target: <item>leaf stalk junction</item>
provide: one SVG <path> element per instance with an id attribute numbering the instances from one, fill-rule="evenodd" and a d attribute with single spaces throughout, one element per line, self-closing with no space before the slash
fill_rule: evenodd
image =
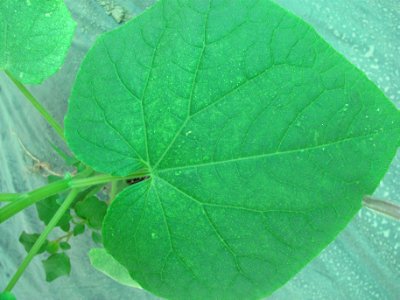
<path id="1" fill-rule="evenodd" d="M 8 194 L 0 194 L 0 200 L 3 202 L 9 201 L 8 204 L 0 208 L 0 224 L 24 209 L 36 203 L 41 200 L 49 197 L 53 195 L 61 193 L 71 189 L 83 189 L 98 185 L 110 183 L 118 181 L 139 178 L 149 175 L 147 170 L 140 170 L 135 173 L 128 176 L 116 176 L 105 174 L 87 176 L 94 172 L 89 168 L 73 177 L 63 179 L 39 188 L 30 192 L 24 193 Z"/>

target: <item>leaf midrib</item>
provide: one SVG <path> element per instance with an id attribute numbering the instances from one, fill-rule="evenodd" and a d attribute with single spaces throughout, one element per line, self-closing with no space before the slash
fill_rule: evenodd
<path id="1" fill-rule="evenodd" d="M 383 130 L 369 134 L 349 137 L 327 143 L 314 146 L 295 149 L 282 151 L 278 151 L 262 154 L 250 156 L 245 156 L 237 158 L 209 162 L 190 165 L 184 166 L 179 166 L 173 167 L 154 170 L 158 173 L 168 172 L 170 171 L 201 167 L 215 165 L 223 164 L 241 161 L 248 160 L 277 156 L 282 155 L 286 155 L 298 153 L 302 153 L 306 151 L 319 150 L 319 149 L 323 150 L 323 148 L 330 147 L 341 143 L 352 142 L 355 140 L 366 138 L 394 130 L 399 130 L 399 128 L 391 128 L 389 129 Z"/>
<path id="2" fill-rule="evenodd" d="M 209 0 L 208 10 L 207 10 L 204 24 L 202 48 L 199 57 L 197 61 L 196 68 L 194 74 L 189 97 L 187 107 L 187 117 L 179 128 L 170 142 L 163 152 L 154 165 L 154 169 L 157 169 L 158 166 L 163 160 L 175 142 L 179 135 L 187 124 L 193 115 L 191 114 L 192 108 L 192 102 L 194 97 L 194 93 L 196 85 L 201 64 L 203 60 L 206 48 L 207 48 L 207 32 L 209 17 L 211 10 L 211 0 Z"/>

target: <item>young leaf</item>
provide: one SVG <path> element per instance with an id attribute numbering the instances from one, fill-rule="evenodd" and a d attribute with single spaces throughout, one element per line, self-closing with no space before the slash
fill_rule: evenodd
<path id="1" fill-rule="evenodd" d="M 73 235 L 76 236 L 82 234 L 85 230 L 85 225 L 83 224 L 79 224 L 75 225 L 75 226 L 73 230 Z"/>
<path id="2" fill-rule="evenodd" d="M 105 202 L 100 201 L 97 197 L 93 196 L 87 198 L 82 201 L 78 202 L 75 207 L 76 214 L 80 217 L 84 219 L 88 220 L 88 225 L 95 229 L 100 229 L 102 225 L 103 220 L 107 210 L 107 206 Z"/>
<path id="3" fill-rule="evenodd" d="M 92 235 L 92 239 L 96 244 L 100 244 L 100 246 L 103 242 L 101 234 L 99 232 L 93 231 L 91 237 Z"/>
<path id="4" fill-rule="evenodd" d="M 121 175 L 129 175 L 140 169 L 148 169 L 150 179 L 135 184 L 122 191 L 111 205 L 104 220 L 103 233 L 105 248 L 131 275 L 141 286 L 164 298 L 183 299 L 253 299 L 267 296 L 291 278 L 333 240 L 360 209 L 363 196 L 372 193 L 387 170 L 399 144 L 400 136 L 400 115 L 396 108 L 366 76 L 332 48 L 308 25 L 271 1 L 231 1 L 161 0 L 142 15 L 118 29 L 99 38 L 84 60 L 73 90 L 65 123 L 67 141 L 78 158 L 98 171 Z"/>
<path id="5" fill-rule="evenodd" d="M 62 250 L 67 250 L 71 249 L 71 245 L 67 242 L 61 242 L 59 245 Z"/>
<path id="6" fill-rule="evenodd" d="M 40 234 L 35 233 L 33 234 L 29 234 L 24 231 L 23 231 L 20 236 L 19 238 L 19 242 L 23 245 L 27 253 L 28 252 L 29 252 L 32 247 L 38 238 L 39 238 Z M 37 253 L 39 254 L 44 252 L 45 251 L 48 244 L 48 243 L 47 239 L 46 242 L 45 242 Z"/>
<path id="7" fill-rule="evenodd" d="M 31 84 L 37 84 L 53 74 L 59 69 L 63 62 L 71 43 L 76 24 L 73 20 L 63 0 L 41 1 L 43 0 L 1 0 L 0 5 L 0 70 L 7 70 L 21 82 Z"/>
<path id="8" fill-rule="evenodd" d="M 51 254 L 54 254 L 58 252 L 60 246 L 58 242 L 59 241 L 52 241 L 47 244 L 46 251 Z"/>
<path id="9" fill-rule="evenodd" d="M 57 201 L 59 195 L 55 195 L 47 198 L 43 200 L 36 203 L 36 207 L 40 220 L 41 220 L 47 225 L 50 221 L 58 209 L 59 209 L 60 205 Z M 58 226 L 64 231 L 68 232 L 70 228 L 70 224 L 71 216 L 68 209 L 62 217 L 57 225 Z"/>
<path id="10" fill-rule="evenodd" d="M 126 285 L 131 287 L 140 288 L 139 284 L 131 278 L 128 272 L 124 266 L 123 266 L 117 261 L 109 254 L 107 253 L 105 249 L 98 248 L 90 249 L 89 256 L 92 266 L 109 277 L 121 284 Z"/>
<path id="11" fill-rule="evenodd" d="M 71 270 L 71 266 L 69 257 L 64 253 L 58 253 L 52 255 L 45 260 L 42 261 L 46 274 L 46 281 L 50 282 L 60 277 L 65 275 L 69 275 Z"/>

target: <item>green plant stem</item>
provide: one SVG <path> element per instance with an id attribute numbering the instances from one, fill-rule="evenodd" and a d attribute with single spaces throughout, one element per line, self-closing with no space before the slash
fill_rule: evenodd
<path id="1" fill-rule="evenodd" d="M 21 194 L 14 194 L 13 198 L 19 197 L 16 200 L 11 202 L 5 206 L 0 209 L 0 223 L 1 223 L 13 216 L 17 213 L 25 208 L 30 206 L 37 202 L 50 196 L 64 191 L 70 188 L 69 183 L 71 179 L 63 179 L 39 188 L 30 192 Z"/>
<path id="2" fill-rule="evenodd" d="M 58 243 L 64 239 L 67 241 L 70 239 L 73 234 L 73 231 L 69 231 L 68 233 L 62 236 L 61 236 L 54 240 L 54 242 L 57 242 Z"/>
<path id="3" fill-rule="evenodd" d="M 95 176 L 87 178 L 81 179 L 71 180 L 70 185 L 71 188 L 79 188 L 97 185 L 101 184 L 115 181 L 124 180 L 140 177 L 147 176 L 149 171 L 145 171 L 141 170 L 143 171 L 138 171 L 138 172 L 128 176 L 116 176 L 105 174 Z"/>
<path id="4" fill-rule="evenodd" d="M 3 193 L 5 194 L 0 194 L 0 202 L 10 202 L 18 200 L 20 196 L 19 194 L 9 193 Z"/>
<path id="5" fill-rule="evenodd" d="M 0 209 L 0 224 L 16 214 L 17 213 L 41 200 L 64 191 L 71 189 L 84 188 L 115 181 L 140 177 L 147 176 L 149 172 L 141 170 L 131 175 L 122 177 L 104 174 L 86 178 L 81 178 L 85 171 L 79 174 L 75 177 L 61 180 L 47 185 L 30 192 L 21 194 L 14 194 L 13 199 L 18 195 L 18 199 L 8 204 Z"/>
<path id="6" fill-rule="evenodd" d="M 101 185 L 94 186 L 87 190 L 87 193 L 85 195 L 81 200 L 84 200 L 88 198 L 89 197 L 93 196 L 99 192 L 103 189 L 105 185 L 103 184 L 99 184 Z"/>
<path id="7" fill-rule="evenodd" d="M 384 215 L 386 217 L 391 218 L 395 220 L 400 221 L 400 206 L 394 203 L 389 202 L 377 199 L 368 196 L 363 198 L 363 206 L 377 213 Z"/>
<path id="8" fill-rule="evenodd" d="M 22 83 L 17 80 L 12 74 L 7 71 L 5 71 L 6 74 L 10 79 L 18 88 L 27 99 L 36 109 L 45 119 L 56 132 L 59 135 L 61 139 L 65 141 L 64 132 L 62 127 L 61 126 L 50 114 L 37 100 Z"/>
<path id="9" fill-rule="evenodd" d="M 86 168 L 86 169 L 72 178 L 68 178 L 60 180 L 26 193 L 6 194 L 0 194 L 0 197 L 6 199 L 7 196 L 10 196 L 10 199 L 13 199 L 11 203 L 1 208 L 0 209 L 0 224 L 14 215 L 25 208 L 39 201 L 48 197 L 64 191 L 69 189 L 70 187 L 69 183 L 73 178 L 77 179 L 91 175 L 94 171 L 90 168 Z"/>
<path id="10" fill-rule="evenodd" d="M 6 287 L 4 291 L 11 291 L 27 267 L 33 258 L 37 253 L 40 249 L 50 233 L 53 229 L 58 223 L 65 212 L 69 207 L 78 193 L 78 189 L 72 189 L 66 199 L 59 208 L 54 215 L 29 252 Z"/>

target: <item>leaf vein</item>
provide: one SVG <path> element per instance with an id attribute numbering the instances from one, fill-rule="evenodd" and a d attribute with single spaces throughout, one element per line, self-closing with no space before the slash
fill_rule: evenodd
<path id="1" fill-rule="evenodd" d="M 289 150 L 282 151 L 278 151 L 256 155 L 223 160 L 196 164 L 190 165 L 173 167 L 169 168 L 159 169 L 156 171 L 159 173 L 175 170 L 180 170 L 184 169 L 202 167 L 220 164 L 224 164 L 234 162 L 250 160 L 270 157 L 282 155 L 287 155 L 302 152 L 323 149 L 323 148 L 333 146 L 338 144 L 347 142 L 351 142 L 357 139 L 367 138 L 378 134 L 383 131 L 363 135 L 350 137 L 345 138 L 331 142 L 326 143 L 308 147 Z M 394 130 L 398 128 L 393 128 L 388 130 Z"/>
<path id="2" fill-rule="evenodd" d="M 167 147 L 166 148 L 163 153 L 155 164 L 153 169 L 156 169 L 159 164 L 164 158 L 186 125 L 190 119 L 192 102 L 193 101 L 194 93 L 196 85 L 196 81 L 197 81 L 200 68 L 204 55 L 207 44 L 207 31 L 209 16 L 211 9 L 211 0 L 210 0 L 208 10 L 206 16 L 204 28 L 203 39 L 203 44 L 201 52 L 197 62 L 196 69 L 194 73 L 193 80 L 191 86 L 191 90 L 190 95 L 188 101 L 187 116 L 186 118 Z"/>
<path id="3" fill-rule="evenodd" d="M 164 27 L 164 28 L 158 39 L 153 52 L 148 74 L 144 88 L 140 99 L 142 120 L 144 133 L 144 139 L 145 147 L 146 151 L 147 161 L 150 162 L 149 151 L 148 142 L 147 125 L 145 115 L 145 108 L 144 101 L 145 97 L 150 81 L 154 67 L 155 60 L 158 52 L 161 41 L 166 31 L 166 27 Z"/>

